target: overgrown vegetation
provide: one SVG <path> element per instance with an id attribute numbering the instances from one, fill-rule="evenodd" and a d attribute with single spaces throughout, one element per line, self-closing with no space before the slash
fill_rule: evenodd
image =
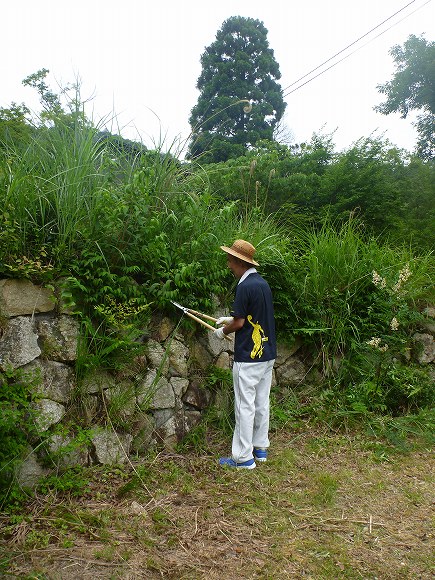
<path id="1" fill-rule="evenodd" d="M 45 108 L 42 116 L 30 124 L 25 107 L 2 110 L 0 156 L 0 274 L 4 277 L 19 277 L 56 287 L 60 300 L 71 305 L 82 326 L 81 357 L 77 366 L 80 380 L 97 367 L 119 370 L 140 348 L 136 337 L 146 334 L 152 311 L 171 313 L 171 299 L 210 312 L 216 296 L 228 307 L 235 286 L 218 246 L 246 237 L 256 246 L 258 260 L 274 291 L 279 336 L 290 343 L 303 338 L 308 357 L 325 380 L 314 394 L 308 387 L 276 394 L 274 420 L 285 423 L 311 414 L 337 426 L 358 421 L 373 426 L 378 418 L 414 414 L 433 422 L 425 410 L 434 404 L 434 390 L 426 367 L 409 362 L 412 335 L 424 319 L 423 310 L 434 298 L 433 216 L 434 166 L 376 139 L 364 139 L 345 152 L 335 153 L 331 137 L 315 136 L 311 144 L 289 147 L 263 141 L 243 157 L 202 167 L 180 161 L 175 149 L 148 151 L 138 145 L 120 146 L 120 138 L 108 135 L 84 116 L 77 91 L 64 109 L 45 84 L 43 70 L 28 81 L 38 90 Z M 6 371 L 1 376 L 6 463 L 29 436 L 29 391 L 18 390 Z M 10 428 L 15 417 L 25 424 L 15 437 Z M 228 427 L 228 417 L 211 417 L 211 422 Z M 226 382 L 214 372 L 209 381 Z"/>
<path id="2" fill-rule="evenodd" d="M 37 434 L 37 409 L 35 405 L 37 398 L 37 379 L 20 369 L 7 368 L 0 375 L 0 442 L 0 509 L 3 508 L 3 498 L 8 497 L 10 504 L 14 502 L 19 494 L 13 484 L 14 469 L 25 453 L 30 448 L 29 443 L 34 441 Z"/>

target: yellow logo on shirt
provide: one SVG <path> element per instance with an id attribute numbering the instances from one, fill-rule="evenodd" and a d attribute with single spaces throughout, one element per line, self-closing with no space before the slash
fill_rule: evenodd
<path id="1" fill-rule="evenodd" d="M 266 338 L 264 331 L 259 323 L 252 323 L 252 315 L 248 315 L 247 318 L 248 322 L 253 326 L 252 338 L 254 345 L 250 355 L 251 359 L 255 359 L 256 357 L 261 358 L 263 351 L 263 342 L 269 341 L 267 336 Z"/>

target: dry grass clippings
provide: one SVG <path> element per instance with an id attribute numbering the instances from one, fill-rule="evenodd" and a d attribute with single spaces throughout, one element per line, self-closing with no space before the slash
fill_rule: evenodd
<path id="1" fill-rule="evenodd" d="M 360 439 L 308 430 L 295 437 L 292 433 L 278 432 L 273 435 L 270 461 L 251 471 L 235 471 L 218 466 L 215 457 L 160 454 L 147 464 L 135 464 L 134 469 L 95 470 L 88 492 L 78 499 L 55 493 L 51 498 L 39 496 L 27 507 L 20 521 L 14 523 L 4 515 L 1 520 L 3 531 L 1 543 L 3 570 L 12 576 L 68 580 L 110 578 L 171 578 L 175 579 L 298 578 L 429 578 L 434 570 L 434 469 L 429 449 L 391 455 L 388 460 L 378 462 Z"/>

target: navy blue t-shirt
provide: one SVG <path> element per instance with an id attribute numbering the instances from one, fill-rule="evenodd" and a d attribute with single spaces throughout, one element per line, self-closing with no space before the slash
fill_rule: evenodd
<path id="1" fill-rule="evenodd" d="M 271 290 L 268 284 L 257 272 L 253 272 L 237 285 L 232 312 L 233 316 L 245 319 L 244 326 L 235 333 L 235 350 L 234 361 L 239 362 L 261 362 L 276 359 L 276 343 L 274 313 L 273 303 Z"/>

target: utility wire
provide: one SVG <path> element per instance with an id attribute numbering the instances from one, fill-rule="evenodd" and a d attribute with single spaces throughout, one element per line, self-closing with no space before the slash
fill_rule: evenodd
<path id="1" fill-rule="evenodd" d="M 286 97 L 332 68 L 362 48 L 401 22 L 432 1 L 428 0 L 426 2 L 380 33 L 361 46 L 356 49 L 331 65 L 292 90 L 284 94 L 283 97 Z M 416 1 L 417 0 L 412 0 L 412 1 L 366 33 L 313 69 L 283 89 L 284 91 L 290 88 L 326 64 L 370 34 Z"/>
<path id="2" fill-rule="evenodd" d="M 402 11 L 417 0 L 413 0 L 399 10 L 366 33 L 341 50 L 319 65 L 295 81 L 283 89 L 284 91 L 293 86 L 317 70 L 321 67 L 329 62 L 337 56 L 367 36 L 372 32 L 381 26 Z"/>

